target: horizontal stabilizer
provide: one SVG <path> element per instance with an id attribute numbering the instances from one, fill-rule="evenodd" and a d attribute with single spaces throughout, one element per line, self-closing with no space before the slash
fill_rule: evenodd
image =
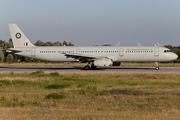
<path id="1" fill-rule="evenodd" d="M 22 52 L 22 50 L 14 48 L 10 48 L 6 49 L 3 49 L 7 51 L 5 52 Z"/>

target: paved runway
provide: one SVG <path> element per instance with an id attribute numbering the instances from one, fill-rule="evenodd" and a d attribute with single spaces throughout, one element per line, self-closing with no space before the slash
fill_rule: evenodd
<path id="1" fill-rule="evenodd" d="M 77 74 L 92 73 L 90 74 L 97 73 L 117 73 L 115 74 L 122 73 L 129 73 L 140 74 L 144 73 L 153 74 L 158 74 L 165 73 L 163 74 L 169 73 L 173 73 L 180 74 L 180 67 L 160 67 L 160 69 L 156 71 L 154 67 L 119 67 L 101 68 L 97 68 L 97 70 L 84 70 L 84 68 L 82 67 L 0 67 L 0 73 L 12 73 L 10 72 L 19 73 L 29 73 L 37 71 L 44 71 L 46 73 L 50 73 L 54 72 L 70 74 L 79 73 Z"/>

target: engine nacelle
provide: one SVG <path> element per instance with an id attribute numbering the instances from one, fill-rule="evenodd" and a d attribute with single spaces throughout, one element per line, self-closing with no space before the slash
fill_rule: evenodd
<path id="1" fill-rule="evenodd" d="M 103 67 L 112 66 L 113 64 L 112 60 L 110 59 L 98 59 L 94 61 L 94 65 L 96 66 Z"/>
<path id="2" fill-rule="evenodd" d="M 120 66 L 121 64 L 121 62 L 113 62 L 113 66 Z"/>

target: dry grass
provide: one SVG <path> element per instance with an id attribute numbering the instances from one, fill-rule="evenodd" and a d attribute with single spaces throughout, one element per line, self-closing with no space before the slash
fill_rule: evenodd
<path id="1" fill-rule="evenodd" d="M 70 74 L 63 74 L 52 76 L 54 74 L 47 74 L 43 73 L 31 74 L 25 73 L 27 74 L 0 74 L 0 119 L 19 119 L 17 120 L 42 119 L 47 120 L 51 119 L 55 120 L 60 119 L 119 119 L 126 120 L 133 119 L 135 120 L 144 119 L 148 120 L 157 119 L 169 120 L 180 119 L 180 87 L 179 89 L 180 81 L 180 74 Z M 66 96 L 64 99 L 46 99 L 45 96 L 52 93 L 57 93 Z M 72 85 L 67 88 L 61 89 L 46 89 L 47 85 L 59 85 L 68 84 Z"/>

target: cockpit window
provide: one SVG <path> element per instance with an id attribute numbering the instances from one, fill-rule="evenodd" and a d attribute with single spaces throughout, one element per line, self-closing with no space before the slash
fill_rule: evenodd
<path id="1" fill-rule="evenodd" d="M 171 52 L 173 51 L 170 50 L 164 50 L 164 53 Z"/>

